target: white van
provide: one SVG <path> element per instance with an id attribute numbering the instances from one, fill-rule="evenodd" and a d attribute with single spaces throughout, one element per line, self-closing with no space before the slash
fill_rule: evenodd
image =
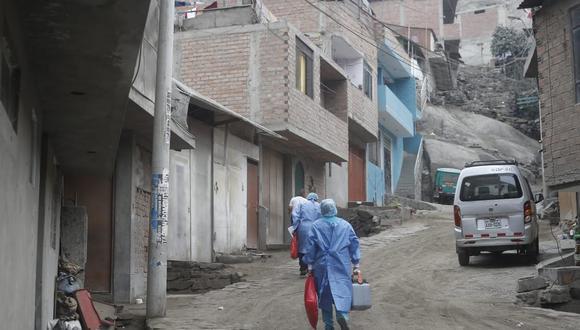
<path id="1" fill-rule="evenodd" d="M 498 253 L 509 250 L 515 250 L 519 253 L 535 260 L 539 252 L 539 227 L 535 204 L 544 199 L 540 193 L 535 199 L 527 179 L 521 174 L 516 161 L 498 160 L 492 161 L 478 161 L 466 164 L 465 168 L 461 171 L 457 184 L 454 202 L 454 213 L 456 248 L 459 263 L 462 267 L 468 265 L 470 256 L 477 255 L 483 251 Z"/>

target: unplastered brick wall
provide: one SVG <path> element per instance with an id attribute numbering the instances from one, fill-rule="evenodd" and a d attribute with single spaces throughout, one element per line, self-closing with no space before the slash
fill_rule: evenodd
<path id="1" fill-rule="evenodd" d="M 291 29 L 288 40 L 289 46 L 289 55 L 288 59 L 289 71 L 289 123 L 295 128 L 308 134 L 307 139 L 314 139 L 315 144 L 322 146 L 326 149 L 346 159 L 348 151 L 348 126 L 345 118 L 341 119 L 320 105 L 320 50 L 310 41 L 302 35 L 298 35 L 298 31 Z M 313 99 L 295 88 L 296 84 L 296 40 L 297 36 L 313 50 Z"/>
<path id="2" fill-rule="evenodd" d="M 181 55 L 179 66 L 179 79 L 187 85 L 227 107 L 245 116 L 250 116 L 250 108 L 248 84 L 248 69 L 250 57 L 250 33 L 222 33 L 225 28 L 207 30 L 215 33 L 199 33 L 193 34 L 189 32 L 177 33 L 176 38 L 177 53 Z"/>
<path id="3" fill-rule="evenodd" d="M 447 0 L 405 0 L 404 3 L 399 0 L 385 0 L 383 1 L 372 1 L 371 6 L 376 15 L 381 21 L 392 24 L 425 28 L 430 28 L 435 31 L 437 35 L 441 35 L 440 28 L 442 2 Z"/>
<path id="4" fill-rule="evenodd" d="M 349 120 L 354 120 L 376 138 L 378 134 L 378 115 L 377 106 L 374 101 L 370 100 L 363 92 L 353 85 L 351 83 L 348 89 L 349 110 Z"/>
<path id="5" fill-rule="evenodd" d="M 483 12 L 477 13 L 473 12 L 460 14 L 459 20 L 461 21 L 461 38 L 466 38 L 491 37 L 498 25 L 498 13 L 499 7 L 491 7 L 493 8 L 488 8 Z"/>
<path id="6" fill-rule="evenodd" d="M 327 58 L 332 58 L 332 37 L 336 35 L 341 37 L 345 40 L 355 49 L 360 52 L 371 69 L 373 78 L 372 98 L 364 100 L 358 99 L 355 100 L 364 102 L 357 104 L 352 100 L 348 101 L 349 106 L 348 111 L 350 119 L 355 121 L 367 130 L 369 134 L 376 136 L 378 127 L 377 102 L 377 92 L 376 79 L 378 70 L 376 66 L 377 60 L 377 52 L 375 22 L 368 14 L 363 11 L 354 3 L 349 0 L 341 1 L 311 1 L 319 10 L 304 1 L 265 0 L 264 2 L 271 12 L 279 18 L 288 21 L 309 37 L 321 50 Z M 319 86 L 315 85 L 315 101 L 319 104 Z M 316 63 L 314 76 L 318 77 L 317 70 L 320 66 Z M 299 94 L 296 99 L 300 99 Z"/>
<path id="7" fill-rule="evenodd" d="M 542 117 L 546 184 L 550 186 L 566 184 L 580 181 L 580 105 L 576 104 L 575 92 L 574 61 L 572 48 L 569 9 L 578 4 L 578 1 L 564 0 L 543 7 L 534 15 L 534 27 L 536 32 L 538 67 L 538 79 Z"/>

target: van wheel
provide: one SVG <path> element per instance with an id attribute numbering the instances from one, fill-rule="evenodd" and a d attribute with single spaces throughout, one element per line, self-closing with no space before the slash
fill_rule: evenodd
<path id="1" fill-rule="evenodd" d="M 463 249 L 457 251 L 458 259 L 460 266 L 465 266 L 469 265 L 470 254 L 465 250 Z"/>
<path id="2" fill-rule="evenodd" d="M 526 254 L 531 262 L 534 263 L 536 262 L 539 255 L 539 237 L 536 237 L 536 238 L 533 243 L 530 244 L 527 249 Z"/>

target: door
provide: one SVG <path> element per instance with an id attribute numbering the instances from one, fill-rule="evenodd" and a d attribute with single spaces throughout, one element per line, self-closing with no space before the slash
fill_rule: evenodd
<path id="1" fill-rule="evenodd" d="M 254 249 L 258 249 L 258 164 L 248 160 L 247 167 L 247 242 L 246 244 L 248 248 Z"/>
<path id="2" fill-rule="evenodd" d="M 350 146 L 349 149 L 348 179 L 349 189 L 349 201 L 366 201 L 366 191 L 365 150 L 354 146 Z"/>
<path id="3" fill-rule="evenodd" d="M 113 228 L 112 219 L 112 179 L 108 177 L 82 176 L 67 176 L 65 179 L 65 197 L 68 202 L 72 201 L 78 205 L 86 207 L 88 218 L 87 253 L 87 260 L 85 270 L 85 287 L 92 292 L 111 292 L 112 248 L 113 239 L 112 232 Z"/>
<path id="4" fill-rule="evenodd" d="M 385 137 L 383 140 L 384 149 L 383 147 L 384 161 L 384 174 L 385 190 L 387 194 L 392 194 L 392 177 L 391 146 L 391 140 Z"/>
<path id="5" fill-rule="evenodd" d="M 171 260 L 186 261 L 191 261 L 191 207 L 190 200 L 191 189 L 190 166 L 189 160 L 190 158 L 190 150 L 179 152 L 171 150 L 170 167 L 170 182 L 169 213 L 168 246 L 168 257 Z"/>
<path id="6" fill-rule="evenodd" d="M 286 230 L 284 227 L 284 215 L 286 202 L 284 200 L 284 170 L 284 159 L 282 154 L 267 148 L 263 148 L 263 152 L 260 164 L 262 168 L 261 176 L 262 184 L 262 205 L 268 209 L 269 218 L 268 223 L 266 244 L 270 245 L 275 244 L 284 244 L 284 234 Z"/>
<path id="7" fill-rule="evenodd" d="M 299 162 L 296 164 L 294 177 L 295 181 L 295 185 L 294 196 L 296 196 L 300 194 L 301 190 L 305 189 L 305 173 L 304 168 L 301 162 Z"/>

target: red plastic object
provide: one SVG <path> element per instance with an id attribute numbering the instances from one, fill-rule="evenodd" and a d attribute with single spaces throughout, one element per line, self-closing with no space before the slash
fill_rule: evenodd
<path id="1" fill-rule="evenodd" d="M 317 329 L 316 328 L 318 321 L 318 299 L 315 280 L 313 275 L 309 274 L 306 279 L 305 283 L 304 300 L 305 308 L 308 319 L 313 329 Z"/>
<path id="2" fill-rule="evenodd" d="M 295 233 L 292 237 L 290 244 L 290 255 L 292 259 L 297 259 L 298 257 L 298 235 Z"/>
<path id="3" fill-rule="evenodd" d="M 81 321 L 84 329 L 91 330 L 96 330 L 100 329 L 102 325 L 111 326 L 115 325 L 113 323 L 105 320 L 101 320 L 93 304 L 91 295 L 89 291 L 85 289 L 81 289 L 75 292 L 75 297 L 77 301 L 78 305 L 78 309 L 81 317 Z"/>

